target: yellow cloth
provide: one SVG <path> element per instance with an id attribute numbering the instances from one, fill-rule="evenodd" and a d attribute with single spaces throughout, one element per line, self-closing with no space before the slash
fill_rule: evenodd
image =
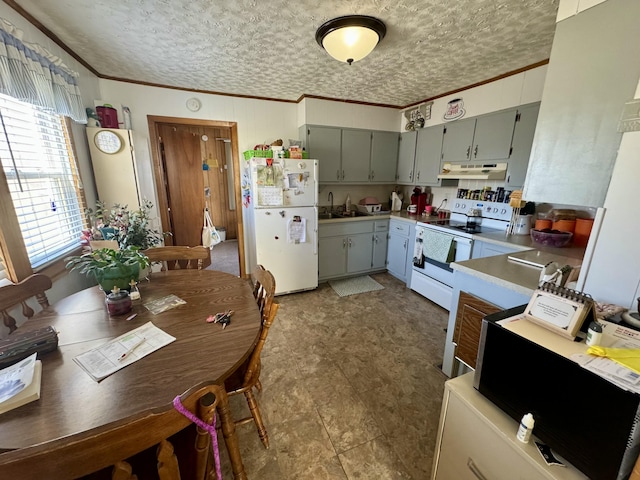
<path id="1" fill-rule="evenodd" d="M 609 348 L 597 346 L 592 346 L 588 348 L 587 353 L 597 356 L 609 358 L 622 365 L 640 374 L 640 349 Z"/>

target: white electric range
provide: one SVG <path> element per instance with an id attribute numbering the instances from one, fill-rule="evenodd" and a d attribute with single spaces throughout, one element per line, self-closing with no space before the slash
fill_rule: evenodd
<path id="1" fill-rule="evenodd" d="M 453 280 L 453 270 L 449 264 L 471 259 L 473 247 L 473 236 L 482 233 L 489 233 L 507 230 L 512 216 L 512 209 L 508 203 L 486 202 L 477 200 L 455 199 L 452 206 L 450 218 L 446 220 L 435 219 L 418 222 L 416 226 L 416 241 L 414 247 L 413 265 L 410 288 L 447 310 L 451 308 Z M 439 243 L 444 242 L 445 245 L 453 244 L 453 251 L 449 254 L 449 261 L 442 261 L 442 256 L 435 253 L 431 245 L 435 242 Z M 468 228 L 468 218 L 467 213 L 474 208 L 480 216 L 475 218 L 477 224 L 472 228 Z M 430 232 L 439 232 L 439 235 L 434 235 Z M 433 242 L 426 244 L 424 240 Z"/>

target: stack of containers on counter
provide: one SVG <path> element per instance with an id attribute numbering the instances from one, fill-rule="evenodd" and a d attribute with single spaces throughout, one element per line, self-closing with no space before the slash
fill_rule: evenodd
<path id="1" fill-rule="evenodd" d="M 566 232 L 571 232 L 573 235 L 573 246 L 586 247 L 590 235 L 594 220 L 591 218 L 581 218 L 575 210 L 571 209 L 552 209 L 547 214 L 539 213 L 535 225 L 535 230 L 551 229 Z"/>

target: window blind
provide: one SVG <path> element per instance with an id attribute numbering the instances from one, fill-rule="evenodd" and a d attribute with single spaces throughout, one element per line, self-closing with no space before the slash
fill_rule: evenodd
<path id="1" fill-rule="evenodd" d="M 34 268 L 45 264 L 78 247 L 81 231 L 83 227 L 83 216 L 77 188 L 78 180 L 75 162 L 69 146 L 65 123 L 62 117 L 0 94 L 0 157 L 31 264 Z"/>

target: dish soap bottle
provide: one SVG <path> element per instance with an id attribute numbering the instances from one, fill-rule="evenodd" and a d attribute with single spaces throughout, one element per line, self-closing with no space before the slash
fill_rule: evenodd
<path id="1" fill-rule="evenodd" d="M 351 202 L 349 194 L 348 194 L 346 198 L 345 205 L 345 211 L 346 213 L 350 213 L 351 211 Z"/>

